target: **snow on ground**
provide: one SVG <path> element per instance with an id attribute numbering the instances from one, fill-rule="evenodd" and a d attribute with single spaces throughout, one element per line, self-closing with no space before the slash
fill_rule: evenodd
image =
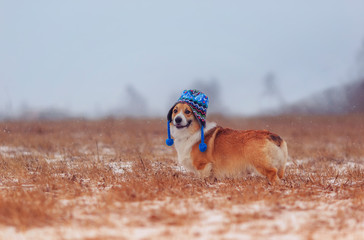
<path id="1" fill-rule="evenodd" d="M 107 166 L 110 167 L 115 174 L 122 174 L 126 172 L 127 171 L 131 171 L 133 163 L 134 162 L 128 161 L 124 162 L 120 161 L 118 162 L 111 162 L 107 163 Z"/>
<path id="2" fill-rule="evenodd" d="M 8 158 L 13 158 L 17 156 L 29 156 L 33 153 L 32 152 L 24 148 L 20 147 L 2 146 L 0 146 L 0 155 L 1 155 Z"/>
<path id="3" fill-rule="evenodd" d="M 312 237 L 316 239 L 363 239 L 364 221 L 359 222 L 354 218 L 347 219 L 345 229 L 338 229 L 335 217 L 338 211 L 345 211 L 350 205 L 350 200 L 343 200 L 333 204 L 321 203 L 299 202 L 292 206 L 277 210 L 276 206 L 269 206 L 262 201 L 250 204 L 240 205 L 235 205 L 231 208 L 215 209 L 209 209 L 200 204 L 198 199 L 187 199 L 177 202 L 167 199 L 163 201 L 146 201 L 142 203 L 129 203 L 126 207 L 131 215 L 110 214 L 107 220 L 111 225 L 104 225 L 100 227 L 90 227 L 77 224 L 72 224 L 68 226 L 60 226 L 30 229 L 24 232 L 17 232 L 13 227 L 3 228 L 0 232 L 0 239 L 85 239 L 89 238 L 144 239 L 260 239 L 306 239 Z M 197 218 L 180 224 L 160 222 L 157 216 L 155 221 L 151 221 L 153 217 L 152 213 L 163 207 L 175 209 L 175 214 L 182 214 L 195 211 Z M 240 215 L 249 214 L 261 213 L 262 218 L 252 219 L 239 219 Z"/>
<path id="4" fill-rule="evenodd" d="M 160 201 L 149 201 L 125 203 L 123 211 L 101 216 L 91 216 L 84 212 L 74 212 L 77 219 L 95 219 L 99 218 L 108 223 L 93 228 L 75 221 L 69 225 L 51 226 L 40 228 L 34 228 L 24 231 L 18 231 L 13 227 L 0 226 L 0 239 L 79 239 L 96 238 L 105 239 L 109 238 L 122 239 L 238 239 L 330 239 L 364 239 L 364 219 L 359 221 L 353 212 L 353 217 L 345 217 L 344 229 L 338 229 L 337 216 L 342 212 L 352 211 L 350 199 L 339 200 L 331 203 L 322 201 L 314 202 L 298 201 L 289 206 L 282 206 L 270 205 L 262 201 L 249 204 L 238 204 L 219 209 L 207 207 L 201 203 L 201 198 L 213 198 L 217 201 L 227 201 L 207 193 L 195 199 L 167 199 Z M 179 216 L 193 217 L 183 222 L 164 222 L 154 215 L 162 208 L 166 208 L 172 213 Z M 6 146 L 0 146 L 0 155 L 10 158 L 21 155 L 26 156 L 33 154 L 28 149 Z M 105 165 L 111 168 L 113 172 L 121 175 L 127 171 L 132 171 L 132 161 L 117 161 L 105 162 Z M 342 164 L 331 164 L 330 166 L 336 169 L 338 173 L 358 168 L 362 169 L 364 165 L 364 159 L 354 161 L 348 161 Z M 98 150 L 101 156 L 114 155 L 116 151 L 100 143 Z M 91 206 L 99 203 L 100 199 L 94 197 L 84 198 L 75 200 Z M 45 160 L 49 163 L 65 160 L 64 156 L 58 152 L 52 156 L 48 156 Z M 288 167 L 297 166 L 313 159 L 301 159 L 286 163 Z M 174 170 L 185 172 L 184 167 L 176 166 Z M 337 179 L 330 179 L 330 184 L 338 184 Z M 62 204 L 67 204 L 66 199 Z M 153 167 L 159 167 L 156 163 Z M 258 217 L 248 217 L 257 215 Z"/>

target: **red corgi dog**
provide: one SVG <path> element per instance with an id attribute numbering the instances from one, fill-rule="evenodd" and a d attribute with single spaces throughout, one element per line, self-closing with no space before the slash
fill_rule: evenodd
<path id="1" fill-rule="evenodd" d="M 206 122 L 205 118 L 208 100 L 206 95 L 206 106 L 205 110 L 199 106 L 199 99 L 195 99 L 196 92 L 205 96 L 204 94 L 196 90 L 188 90 L 194 92 L 185 98 L 181 97 L 168 113 L 168 135 L 167 144 L 171 146 L 174 142 L 178 157 L 178 162 L 186 168 L 200 175 L 202 178 L 215 177 L 219 179 L 227 177 L 239 177 L 247 171 L 253 169 L 260 174 L 267 177 L 271 183 L 275 183 L 284 176 L 285 168 L 288 156 L 287 145 L 285 141 L 278 135 L 265 130 L 235 130 L 218 126 L 214 123 Z"/>

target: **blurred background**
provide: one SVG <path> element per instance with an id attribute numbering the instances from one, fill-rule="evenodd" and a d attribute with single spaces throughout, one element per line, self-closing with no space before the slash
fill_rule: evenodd
<path id="1" fill-rule="evenodd" d="M 267 1 L 216 1 L 212 0 L 190 1 L 95 1 L 89 0 L 67 1 L 12 1 L 0 0 L 0 119 L 24 118 L 29 119 L 54 119 L 68 117 L 100 118 L 110 116 L 141 116 L 164 117 L 184 89 L 195 88 L 203 91 L 209 95 L 210 105 L 208 112 L 238 116 L 248 116 L 262 114 L 348 113 L 364 111 L 364 1 L 357 0 L 347 1 L 291 1 L 287 0 Z"/>

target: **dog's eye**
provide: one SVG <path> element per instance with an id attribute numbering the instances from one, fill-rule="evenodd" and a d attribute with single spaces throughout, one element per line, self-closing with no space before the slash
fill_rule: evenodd
<path id="1" fill-rule="evenodd" d="M 173 112 L 176 113 L 179 111 L 176 109 L 174 109 Z"/>
<path id="2" fill-rule="evenodd" d="M 185 110 L 185 114 L 190 114 L 191 112 L 189 110 Z"/>

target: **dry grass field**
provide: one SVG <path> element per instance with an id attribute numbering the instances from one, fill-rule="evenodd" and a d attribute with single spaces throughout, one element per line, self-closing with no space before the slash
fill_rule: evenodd
<path id="1" fill-rule="evenodd" d="M 271 185 L 262 177 L 252 174 L 240 179 L 228 179 L 212 182 L 201 180 L 177 165 L 175 149 L 164 144 L 167 136 L 165 119 L 108 119 L 96 121 L 76 120 L 45 122 L 1 122 L 0 128 L 0 239 L 85 239 L 89 240 L 108 239 L 364 239 L 364 115 L 349 115 L 345 116 L 289 116 L 246 118 L 227 118 L 215 116 L 213 120 L 226 127 L 245 129 L 267 129 L 279 134 L 287 141 L 290 156 L 284 180 L 278 185 Z"/>

